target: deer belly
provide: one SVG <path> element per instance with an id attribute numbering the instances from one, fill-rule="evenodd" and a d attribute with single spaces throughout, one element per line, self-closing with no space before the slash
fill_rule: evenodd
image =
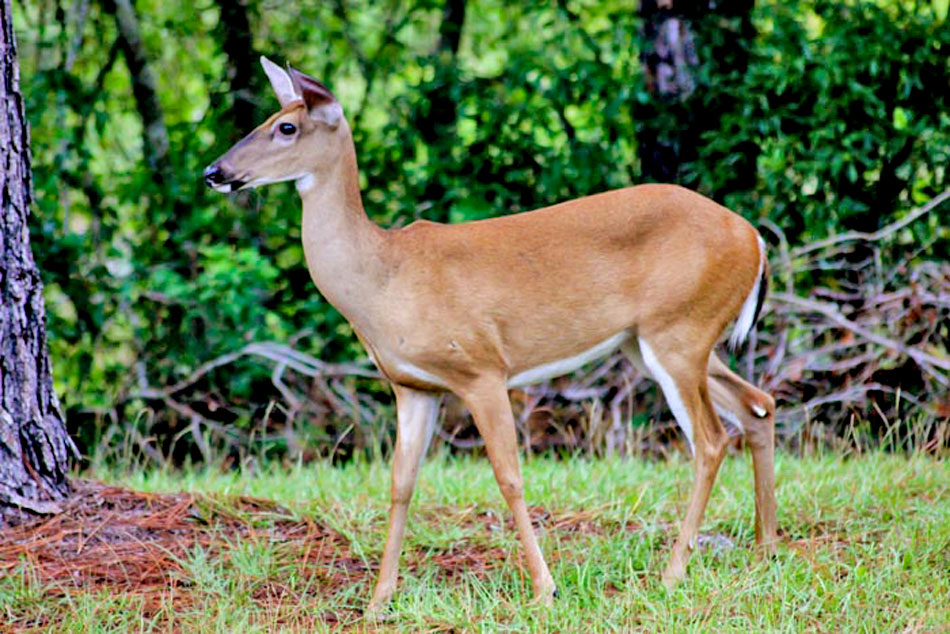
<path id="1" fill-rule="evenodd" d="M 609 355 L 631 336 L 629 332 L 623 331 L 576 355 L 537 366 L 518 373 L 511 377 L 508 382 L 508 387 L 514 388 L 523 387 L 574 371 L 586 364 Z"/>

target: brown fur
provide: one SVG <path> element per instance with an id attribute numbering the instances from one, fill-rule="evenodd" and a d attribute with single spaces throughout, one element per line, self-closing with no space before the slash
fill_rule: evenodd
<path id="1" fill-rule="evenodd" d="M 419 221 L 403 229 L 383 230 L 370 221 L 362 208 L 353 140 L 345 120 L 332 127 L 318 109 L 335 103 L 321 84 L 320 96 L 290 102 L 215 164 L 233 179 L 252 183 L 297 177 L 303 203 L 302 237 L 308 267 L 318 288 L 350 322 L 378 366 L 393 384 L 399 408 L 389 535 L 371 609 L 379 609 L 392 595 L 409 500 L 430 433 L 425 424 L 437 410 L 440 391 L 455 391 L 469 407 L 484 438 L 499 485 L 514 514 L 538 600 L 549 602 L 554 585 L 535 539 L 524 501 L 513 421 L 505 387 L 509 378 L 526 370 L 575 356 L 620 333 L 630 334 L 623 349 L 643 368 L 638 341 L 647 342 L 674 384 L 695 429 L 696 476 L 688 510 L 664 578 L 670 583 L 682 577 L 728 437 L 714 409 L 729 412 L 745 429 L 756 465 L 756 540 L 768 549 L 776 540 L 772 445 L 774 401 L 730 371 L 711 351 L 754 287 L 761 263 L 757 232 L 744 219 L 705 197 L 674 185 L 642 185 L 582 198 L 532 212 L 455 225 Z M 295 140 L 281 139 L 276 127 L 287 121 L 300 128 Z M 296 77 L 297 91 L 318 90 Z"/>

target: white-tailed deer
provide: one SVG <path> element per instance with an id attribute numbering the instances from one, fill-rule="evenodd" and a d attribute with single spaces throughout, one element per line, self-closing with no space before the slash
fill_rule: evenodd
<path id="1" fill-rule="evenodd" d="M 500 489 L 513 514 L 538 602 L 548 603 L 556 588 L 539 548 L 524 501 L 514 422 L 507 390 L 567 373 L 620 347 L 640 371 L 656 380 L 695 455 L 695 477 L 687 511 L 663 577 L 669 585 L 682 578 L 729 438 L 719 416 L 745 434 L 754 462 L 756 543 L 769 550 L 777 540 L 773 458 L 774 400 L 735 375 L 712 351 L 727 325 L 737 319 L 731 340 L 738 344 L 752 329 L 765 292 L 767 275 L 764 245 L 754 228 L 739 216 L 707 198 L 677 186 L 643 185 L 582 198 L 536 211 L 449 226 L 420 220 L 402 229 L 384 230 L 369 220 L 362 206 L 354 144 L 340 104 L 323 84 L 291 68 L 285 70 L 262 57 L 263 66 L 282 108 L 205 170 L 206 184 L 223 193 L 280 181 L 294 181 L 303 202 L 302 239 L 308 268 L 318 289 L 347 318 L 378 368 L 391 381 L 397 403 L 397 438 L 393 462 L 388 535 L 370 611 L 384 607 L 394 591 L 409 502 L 436 421 L 441 392 L 454 391 L 468 407 L 483 438 Z"/>

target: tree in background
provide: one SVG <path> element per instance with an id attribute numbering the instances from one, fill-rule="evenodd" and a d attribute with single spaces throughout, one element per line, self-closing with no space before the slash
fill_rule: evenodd
<path id="1" fill-rule="evenodd" d="M 642 0 L 639 10 L 642 26 L 640 53 L 648 99 L 636 104 L 634 115 L 638 123 L 638 150 L 643 176 L 657 182 L 676 182 L 696 188 L 698 176 L 694 170 L 684 171 L 683 165 L 697 160 L 703 133 L 719 129 L 721 114 L 735 108 L 734 100 L 726 99 L 717 84 L 746 73 L 748 62 L 748 49 L 756 33 L 752 20 L 753 0 L 728 2 L 668 0 Z M 745 160 L 735 166 L 735 178 L 710 194 L 715 196 L 729 190 L 747 188 L 755 185 L 755 144 L 747 144 L 742 148 Z"/>
<path id="2" fill-rule="evenodd" d="M 228 61 L 229 95 L 232 101 L 230 106 L 225 105 L 226 115 L 229 119 L 236 137 L 247 133 L 259 123 L 257 105 L 260 95 L 261 86 L 258 69 L 258 56 L 254 47 L 253 34 L 251 29 L 248 3 L 241 0 L 216 0 L 220 12 L 217 30 L 217 35 Z"/>
<path id="3" fill-rule="evenodd" d="M 430 159 L 434 165 L 447 165 L 450 160 L 450 145 L 444 142 L 445 138 L 456 139 L 457 95 L 453 95 L 453 87 L 457 84 L 459 69 L 457 59 L 466 12 L 466 0 L 447 0 L 444 5 L 437 44 L 433 53 L 435 72 L 433 80 L 423 87 L 422 95 L 428 106 L 427 111 L 416 123 L 421 138 L 430 149 Z M 447 193 L 443 180 L 431 177 L 425 189 L 422 202 L 427 201 L 442 205 L 438 220 L 447 221 L 449 217 L 447 206 L 443 205 Z"/>
<path id="4" fill-rule="evenodd" d="M 0 0 L 0 100 L 3 106 L 0 116 L 0 524 L 11 518 L 11 507 L 39 513 L 55 512 L 70 490 L 66 475 L 75 449 L 69 437 L 53 386 L 46 340 L 46 322 L 42 283 L 32 255 L 27 224 L 32 196 L 29 137 L 20 90 L 16 43 L 13 31 L 10 0 Z"/>
<path id="5" fill-rule="evenodd" d="M 261 90 L 257 53 L 272 55 L 324 80 L 342 100 L 355 135 L 366 209 L 381 225 L 400 226 L 419 218 L 458 222 L 517 212 L 648 180 L 674 180 L 710 196 L 766 227 L 766 238 L 795 250 L 848 228 L 868 230 L 894 221 L 950 186 L 950 95 L 945 77 L 950 38 L 945 16 L 924 2 L 799 0 L 788 2 L 644 0 L 636 10 L 623 0 L 506 3 L 502 0 L 335 0 L 323 3 L 261 3 L 257 0 L 220 0 L 197 7 L 182 0 L 41 0 L 15 4 L 24 94 L 33 132 L 35 202 L 30 224 L 35 260 L 44 277 L 54 373 L 72 436 L 85 454 L 99 447 L 154 446 L 163 456 L 202 458 L 192 449 L 202 434 L 226 446 L 235 438 L 255 438 L 282 454 L 281 430 L 296 420 L 302 445 L 346 450 L 362 420 L 362 438 L 387 438 L 390 393 L 370 379 L 335 377 L 311 381 L 294 366 L 243 356 L 231 366 L 205 365 L 256 342 L 281 342 L 324 362 L 347 363 L 364 356 L 347 324 L 312 288 L 300 246 L 299 206 L 292 186 L 242 192 L 231 199 L 210 197 L 198 178 L 204 166 L 273 109 L 272 97 Z M 947 259 L 950 235 L 935 213 L 889 235 L 901 248 L 888 248 L 865 268 L 913 271 L 921 259 Z M 776 287 L 806 295 L 821 284 L 849 302 L 842 314 L 860 317 L 867 277 L 807 266 L 792 258 L 775 270 Z M 849 400 L 811 412 L 847 424 Z M 789 401 L 825 393 L 823 378 L 808 388 L 786 386 Z M 915 395 L 923 411 L 934 397 L 891 377 L 886 384 Z M 886 279 L 880 290 L 907 292 L 899 275 Z M 655 398 L 632 398 L 639 421 L 654 415 L 639 408 Z M 789 341 L 807 348 L 800 331 L 790 331 Z M 869 377 L 834 371 L 846 383 Z M 921 278 L 922 298 L 936 286 Z M 301 411 L 284 390 L 300 394 Z M 863 415 L 877 415 L 865 401 Z M 373 397 L 356 403 L 354 393 Z"/>

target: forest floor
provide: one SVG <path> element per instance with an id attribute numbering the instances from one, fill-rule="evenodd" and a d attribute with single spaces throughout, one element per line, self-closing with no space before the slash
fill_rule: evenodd
<path id="1" fill-rule="evenodd" d="M 691 559 L 687 580 L 670 592 L 659 581 L 692 482 L 688 461 L 530 459 L 524 464 L 526 497 L 560 596 L 551 610 L 530 604 L 530 584 L 510 518 L 484 459 L 435 457 L 423 468 L 412 509 L 402 561 L 400 588 L 384 622 L 368 622 L 360 616 L 371 591 L 385 536 L 389 477 L 385 464 L 353 464 L 343 468 L 319 464 L 239 473 L 208 469 L 202 471 L 88 474 L 76 480 L 77 494 L 63 515 L 0 532 L 0 632 L 208 632 L 710 632 L 950 632 L 950 461 L 873 453 L 857 456 L 778 457 L 778 495 L 782 542 L 774 559 L 758 560 L 753 550 L 751 463 L 745 455 L 730 456 L 725 462 L 707 511 L 699 552 Z"/>

